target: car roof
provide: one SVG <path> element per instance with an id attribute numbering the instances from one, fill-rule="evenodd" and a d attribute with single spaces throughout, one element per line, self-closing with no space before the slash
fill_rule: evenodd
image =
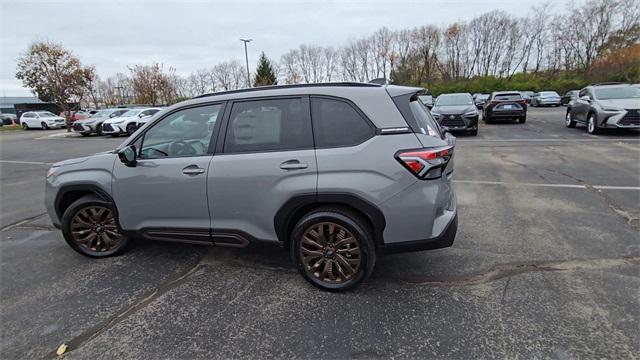
<path id="1" fill-rule="evenodd" d="M 500 95 L 521 95 L 520 92 L 516 91 L 496 91 L 498 92 L 494 92 L 491 94 Z"/>
<path id="2" fill-rule="evenodd" d="M 444 96 L 457 95 L 467 95 L 471 96 L 471 94 L 469 93 L 443 93 L 445 94 L 441 94 L 440 96 Z"/>

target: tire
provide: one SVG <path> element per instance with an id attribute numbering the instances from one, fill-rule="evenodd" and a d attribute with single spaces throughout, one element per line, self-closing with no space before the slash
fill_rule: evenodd
<path id="1" fill-rule="evenodd" d="M 64 238 L 68 245 L 77 252 L 83 255 L 94 258 L 101 258 L 115 255 L 125 250 L 129 242 L 129 238 L 125 235 L 120 227 L 117 217 L 117 211 L 113 203 L 104 200 L 94 195 L 86 195 L 72 203 L 63 214 L 61 221 L 61 227 Z"/>
<path id="2" fill-rule="evenodd" d="M 22 128 L 25 130 L 29 130 L 29 127 L 26 122 L 23 122 L 22 124 Z"/>
<path id="3" fill-rule="evenodd" d="M 91 133 L 80 133 L 81 135 L 86 137 L 91 135 L 89 134 Z"/>
<path id="4" fill-rule="evenodd" d="M 371 274 L 376 262 L 376 256 L 372 233 L 371 229 L 361 217 L 350 211 L 331 207 L 322 208 L 312 211 L 299 220 L 292 232 L 290 242 L 292 258 L 302 276 L 313 285 L 321 289 L 331 291 L 345 291 L 356 287 Z M 334 248 L 333 245 L 349 239 L 354 239 Z"/>
<path id="5" fill-rule="evenodd" d="M 571 116 L 571 112 L 568 108 L 568 110 L 565 117 L 565 126 L 568 128 L 575 128 L 576 124 L 576 121 L 573 120 Z"/>
<path id="6" fill-rule="evenodd" d="M 42 122 L 41 125 L 42 130 L 48 130 L 49 128 L 49 126 L 44 122 Z"/>
<path id="7" fill-rule="evenodd" d="M 477 136 L 478 132 L 478 129 L 477 128 L 473 130 L 471 130 L 467 133 L 469 133 L 469 135 L 473 136 Z"/>
<path id="8" fill-rule="evenodd" d="M 96 126 L 96 134 L 97 136 L 101 136 L 102 134 L 102 125 L 100 124 Z"/>
<path id="9" fill-rule="evenodd" d="M 600 131 L 596 115 L 594 113 L 590 113 L 588 116 L 587 123 L 587 132 L 592 135 L 596 135 L 601 132 Z"/>
<path id="10" fill-rule="evenodd" d="M 526 116 L 522 117 L 521 116 L 518 120 L 518 121 L 520 124 L 524 124 L 526 121 Z"/>
<path id="11" fill-rule="evenodd" d="M 487 116 L 483 117 L 484 122 L 487 124 L 491 123 L 492 121 L 491 117 L 490 116 Z"/>
<path id="12" fill-rule="evenodd" d="M 137 128 L 135 123 L 131 123 L 126 126 L 126 132 L 128 136 L 132 135 L 136 130 Z"/>
<path id="13" fill-rule="evenodd" d="M 119 133 L 114 133 L 109 135 L 112 137 L 119 137 Z"/>

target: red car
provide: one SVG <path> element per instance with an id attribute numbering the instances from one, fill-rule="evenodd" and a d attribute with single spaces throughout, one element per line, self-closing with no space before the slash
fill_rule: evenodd
<path id="1" fill-rule="evenodd" d="M 83 120 L 88 118 L 89 117 L 89 113 L 85 111 L 70 111 L 71 115 L 72 113 L 71 122 L 73 122 L 77 120 Z M 65 113 L 64 111 L 60 113 L 59 116 L 62 117 L 66 118 Z"/>

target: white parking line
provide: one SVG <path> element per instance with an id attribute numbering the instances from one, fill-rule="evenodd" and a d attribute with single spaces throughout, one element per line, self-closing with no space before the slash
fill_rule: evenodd
<path id="1" fill-rule="evenodd" d="M 45 162 L 41 162 L 23 161 L 18 161 L 4 160 L 0 160 L 0 163 L 20 164 L 41 165 L 50 165 L 54 163 Z"/>
<path id="2" fill-rule="evenodd" d="M 457 139 L 457 142 L 518 142 L 555 142 L 559 141 L 566 142 L 620 142 L 627 141 L 635 142 L 640 141 L 640 138 L 610 138 L 602 139 L 604 138 L 584 139 L 574 139 L 552 138 L 533 139 L 529 139 L 523 138 L 525 139 Z"/>
<path id="3" fill-rule="evenodd" d="M 509 186 L 541 187 L 558 188 L 566 188 L 583 189 L 587 189 L 587 185 L 571 184 L 528 183 L 518 182 L 487 181 L 475 180 L 453 180 L 454 183 L 469 184 L 486 185 Z M 619 186 L 597 185 L 591 186 L 596 189 L 605 190 L 629 190 L 640 191 L 640 186 Z"/>

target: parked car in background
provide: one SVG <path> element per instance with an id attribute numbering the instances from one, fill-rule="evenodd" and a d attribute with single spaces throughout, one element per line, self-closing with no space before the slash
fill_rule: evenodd
<path id="1" fill-rule="evenodd" d="M 433 96 L 431 95 L 422 95 L 418 96 L 419 100 L 429 109 L 431 109 L 433 106 Z"/>
<path id="2" fill-rule="evenodd" d="M 0 126 L 9 126 L 16 125 L 18 124 L 17 117 L 15 114 L 0 114 Z"/>
<path id="3" fill-rule="evenodd" d="M 561 100 L 561 104 L 564 105 L 568 105 L 571 101 L 575 101 L 578 97 L 579 90 L 570 90 L 562 96 Z"/>
<path id="4" fill-rule="evenodd" d="M 75 121 L 73 125 L 73 130 L 83 135 L 84 136 L 88 136 L 93 133 L 98 135 L 102 135 L 102 124 L 107 120 L 116 118 L 126 113 L 130 109 L 122 108 L 113 108 L 111 109 L 107 109 L 96 111 L 93 115 L 86 119 L 82 120 Z"/>
<path id="5" fill-rule="evenodd" d="M 587 125 L 587 130 L 589 134 L 598 134 L 602 129 L 611 128 L 640 129 L 640 88 L 627 84 L 601 85 L 596 84 L 588 86 L 580 90 L 578 95 L 578 99 L 570 103 L 565 116 L 565 125 L 570 128 L 575 127 L 577 123 L 583 123 Z"/>
<path id="6" fill-rule="evenodd" d="M 526 123 L 527 105 L 526 101 L 518 91 L 504 91 L 492 93 L 484 108 L 483 115 L 483 119 L 486 123 L 490 123 L 496 120 L 503 120 L 505 119 L 516 120 L 521 123 Z"/>
<path id="7" fill-rule="evenodd" d="M 74 122 L 78 120 L 82 120 L 86 119 L 90 116 L 89 112 L 88 112 L 82 110 L 78 111 L 72 111 L 64 112 L 64 111 L 59 114 L 60 117 L 66 118 L 65 113 L 68 113 L 70 117 L 70 122 Z"/>
<path id="8" fill-rule="evenodd" d="M 56 128 L 65 128 L 65 119 L 52 113 L 48 111 L 29 111 L 22 114 L 20 118 L 20 123 L 24 130 L 39 128 L 46 130 Z"/>
<path id="9" fill-rule="evenodd" d="M 254 241 L 270 242 L 289 250 L 296 267 L 305 279 L 319 288 L 333 291 L 348 290 L 358 285 L 372 273 L 378 256 L 382 254 L 443 248 L 452 245 L 457 229 L 457 200 L 451 183 L 455 138 L 447 132 L 443 133 L 417 98 L 423 88 L 353 83 L 276 86 L 217 93 L 198 97 L 172 106 L 113 151 L 54 164 L 46 178 L 45 206 L 54 226 L 61 229 L 65 240 L 72 249 L 86 256 L 100 258 L 123 252 L 132 237 L 148 240 L 168 240 L 224 246 L 243 247 Z"/>
<path id="10" fill-rule="evenodd" d="M 479 114 L 472 97 L 469 93 L 452 93 L 450 94 L 442 94 L 437 98 L 431 111 L 431 113 L 441 126 L 445 126 L 452 131 L 464 131 L 475 136 L 478 132 L 478 124 Z"/>
<path id="11" fill-rule="evenodd" d="M 478 93 L 473 95 L 474 102 L 477 108 L 479 109 L 483 109 L 487 100 L 489 99 L 490 95 L 491 94 L 486 94 Z"/>
<path id="12" fill-rule="evenodd" d="M 553 91 L 543 91 L 535 94 L 531 100 L 531 106 L 535 107 L 550 106 L 561 106 L 561 98 L 557 92 Z"/>
<path id="13" fill-rule="evenodd" d="M 134 109 L 130 109 L 119 117 L 105 120 L 102 125 L 102 133 L 106 135 L 117 136 L 122 134 L 131 135 L 137 130 L 137 123 L 140 119 L 153 116 L 153 115 L 161 110 L 160 108 L 136 108 Z"/>
<path id="14" fill-rule="evenodd" d="M 532 99 L 535 94 L 535 92 L 531 91 L 522 91 L 520 92 L 523 98 L 529 104 L 530 104 Z"/>

